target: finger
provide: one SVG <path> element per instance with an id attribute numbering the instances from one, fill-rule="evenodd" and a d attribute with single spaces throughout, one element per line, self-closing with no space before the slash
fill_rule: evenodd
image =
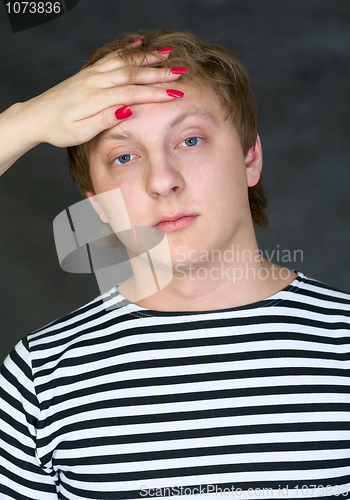
<path id="1" fill-rule="evenodd" d="M 101 74 L 95 75 L 95 86 L 101 88 L 109 88 L 129 84 L 146 85 L 158 83 L 169 82 L 177 80 L 182 74 L 186 73 L 187 67 L 167 69 L 169 68 L 153 68 L 147 67 L 145 68 L 141 67 L 136 69 L 131 79 L 127 70 L 121 69 L 111 71 Z"/>
<path id="2" fill-rule="evenodd" d="M 138 37 L 132 41 L 131 46 L 138 47 L 142 46 L 142 40 L 144 37 L 144 35 L 142 35 Z"/>
<path id="3" fill-rule="evenodd" d="M 104 90 L 95 95 L 91 102 L 93 102 L 93 106 L 91 114 L 98 113 L 100 110 L 105 109 L 115 104 L 117 109 L 126 103 L 130 106 L 134 104 L 152 103 L 167 102 L 172 100 L 177 97 L 182 97 L 184 92 L 172 90 L 171 85 L 168 88 L 158 87 L 147 85 L 128 85 L 120 88 L 116 87 Z M 122 103 L 119 106 L 118 103 Z"/>
<path id="4" fill-rule="evenodd" d="M 119 52 L 116 51 L 112 53 L 99 60 L 88 68 L 93 68 L 100 72 L 110 71 L 114 69 L 124 68 L 123 67 L 127 68 L 126 62 L 120 57 Z M 144 66 L 153 65 L 159 63 L 163 61 L 169 57 L 169 53 L 163 53 L 153 52 L 146 55 L 142 54 L 135 54 L 133 60 L 133 66 Z"/>
<path id="5" fill-rule="evenodd" d="M 115 61 L 116 58 L 119 58 L 121 60 L 119 61 L 123 66 L 123 62 L 125 64 L 124 60 L 120 55 L 123 49 L 119 50 L 117 50 L 108 54 L 102 59 L 100 61 L 101 63 L 109 61 Z M 142 45 L 142 40 L 144 37 L 144 35 L 141 35 L 133 40 L 128 46 L 127 44 L 127 48 L 134 48 L 141 47 Z M 135 57 L 135 61 L 136 63 L 136 59 Z"/>
<path id="6" fill-rule="evenodd" d="M 129 104 L 129 105 L 133 104 L 165 102 L 172 100 L 173 96 L 170 95 L 170 91 L 177 93 L 177 91 L 172 91 L 171 87 L 166 89 L 162 87 L 158 87 L 149 85 L 129 85 L 121 88 L 117 93 L 120 100 Z M 111 88 L 105 90 L 106 93 L 112 95 L 116 89 Z M 182 97 L 184 95 L 182 91 L 178 91 L 179 92 L 178 97 Z"/>
<path id="7" fill-rule="evenodd" d="M 130 83 L 140 85 L 146 85 L 158 83 L 174 81 L 178 79 L 181 75 L 187 72 L 187 67 L 163 68 L 139 67 L 135 72 Z"/>

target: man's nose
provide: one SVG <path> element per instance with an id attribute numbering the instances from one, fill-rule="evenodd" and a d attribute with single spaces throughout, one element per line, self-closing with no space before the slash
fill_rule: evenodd
<path id="1" fill-rule="evenodd" d="M 178 162 L 171 154 L 163 152 L 162 154 L 154 155 L 148 159 L 146 171 L 146 188 L 149 195 L 153 197 L 167 197 L 175 193 L 178 194 L 184 189 L 185 181 L 181 171 L 180 170 Z"/>

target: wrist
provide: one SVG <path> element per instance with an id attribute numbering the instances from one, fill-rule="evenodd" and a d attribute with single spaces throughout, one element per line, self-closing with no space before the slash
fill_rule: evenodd
<path id="1" fill-rule="evenodd" d="M 6 112 L 9 112 L 8 118 L 9 120 L 9 125 L 13 132 L 10 136 L 16 141 L 19 152 L 21 155 L 33 148 L 44 141 L 40 138 L 35 121 L 35 116 L 31 112 L 30 105 L 31 101 L 27 101 L 25 102 L 18 102 L 11 106 Z"/>
<path id="2" fill-rule="evenodd" d="M 29 116 L 26 110 L 26 103 L 16 103 L 2 113 L 0 115 L 0 176 L 4 172 L 23 155 L 28 151 L 40 143 L 34 128 L 26 117 Z"/>

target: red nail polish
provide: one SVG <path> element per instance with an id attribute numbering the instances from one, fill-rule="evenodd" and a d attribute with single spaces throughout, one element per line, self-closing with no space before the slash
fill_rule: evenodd
<path id="1" fill-rule="evenodd" d="M 166 89 L 166 94 L 171 97 L 182 98 L 184 95 L 185 94 L 181 91 L 169 89 L 167 91 Z"/>
<path id="2" fill-rule="evenodd" d="M 182 74 L 187 72 L 187 67 L 175 67 L 171 69 L 171 73 L 174 74 Z"/>
<path id="3" fill-rule="evenodd" d="M 115 117 L 119 120 L 125 119 L 126 118 L 132 115 L 132 112 L 129 106 L 126 105 L 126 106 L 120 108 L 115 111 Z"/>
<path id="4" fill-rule="evenodd" d="M 173 49 L 172 47 L 168 47 L 168 48 L 159 49 L 157 52 L 161 54 L 166 54 L 170 53 Z"/>
<path id="5" fill-rule="evenodd" d="M 133 44 L 140 40 L 145 36 L 143 35 L 141 36 L 140 36 L 131 42 L 133 43 Z"/>

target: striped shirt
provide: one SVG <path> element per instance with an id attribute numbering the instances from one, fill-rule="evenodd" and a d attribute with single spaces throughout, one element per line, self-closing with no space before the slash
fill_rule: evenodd
<path id="1" fill-rule="evenodd" d="M 258 498 L 350 497 L 350 354 L 349 350 L 350 296 L 298 273 L 298 277 L 286 288 L 269 298 L 246 306 L 214 311 L 168 312 L 152 311 L 130 303 L 114 290 L 26 337 L 7 358 L 2 368 L 0 383 L 0 498 L 41 500 L 132 499 L 176 496 Z"/>

